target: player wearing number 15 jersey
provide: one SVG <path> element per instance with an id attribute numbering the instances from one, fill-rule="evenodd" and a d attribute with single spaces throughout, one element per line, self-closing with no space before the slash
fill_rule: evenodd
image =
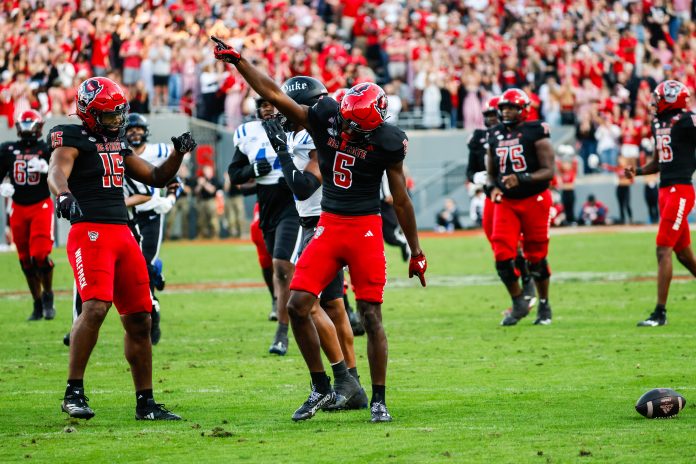
<path id="1" fill-rule="evenodd" d="M 638 323 L 638 326 L 656 327 L 666 324 L 666 306 L 672 274 L 672 251 L 676 254 L 678 261 L 683 265 L 696 277 L 696 261 L 691 247 L 690 231 L 687 218 L 694 206 L 694 189 L 692 183 L 692 177 L 696 168 L 696 114 L 687 110 L 690 94 L 685 85 L 677 81 L 667 80 L 658 85 L 653 93 L 652 108 L 655 115 L 652 125 L 655 149 L 652 159 L 645 165 L 636 169 L 627 168 L 625 173 L 629 177 L 660 172 L 659 205 L 660 220 L 656 243 L 656 252 L 658 264 L 657 287 L 657 303 L 655 309 L 647 319 Z"/>
<path id="2" fill-rule="evenodd" d="M 10 212 L 10 225 L 14 242 L 17 248 L 21 268 L 25 276 L 34 301 L 33 311 L 28 320 L 53 319 L 55 315 L 52 287 L 53 263 L 49 256 L 53 247 L 54 215 L 53 204 L 50 197 L 47 181 L 48 162 L 50 155 L 50 147 L 40 139 L 44 122 L 40 114 L 33 110 L 28 110 L 19 115 L 16 125 L 20 140 L 0 144 L 0 183 L 9 174 L 11 182 L 0 185 L 0 195 L 12 198 L 13 202 Z"/>
<path id="3" fill-rule="evenodd" d="M 127 224 L 128 216 L 123 192 L 124 174 L 147 185 L 163 187 L 175 176 L 185 153 L 194 149 L 196 145 L 188 133 L 172 138 L 175 151 L 157 168 L 131 152 L 123 137 L 129 105 L 122 89 L 110 79 L 98 77 L 88 79 L 79 86 L 76 97 L 77 114 L 83 125 L 58 125 L 51 130 L 49 140 L 53 150 L 49 167 L 48 183 L 56 198 L 58 216 L 71 221 L 66 249 L 82 303 L 82 314 L 74 322 L 70 338 L 70 356 L 68 382 L 61 409 L 72 417 L 88 419 L 94 416 L 84 393 L 83 377 L 89 358 L 98 338 L 99 330 L 113 301 L 125 330 L 125 352 L 136 389 L 136 420 L 176 420 L 181 418 L 154 402 L 152 387 L 151 302 L 147 267 L 139 247 Z"/>
<path id="4" fill-rule="evenodd" d="M 494 211 L 492 241 L 498 275 L 506 287 L 512 299 L 512 311 L 502 320 L 501 325 L 514 325 L 529 313 L 529 304 L 525 299 L 519 281 L 520 274 L 514 263 L 521 231 L 523 235 L 522 247 L 524 258 L 529 264 L 529 270 L 536 283 L 539 299 L 537 318 L 534 323 L 538 325 L 548 325 L 551 321 L 551 310 L 548 300 L 550 273 L 547 261 L 549 238 L 549 215 L 551 203 L 551 195 L 548 189 L 554 170 L 554 154 L 549 138 L 548 125 L 535 121 L 526 121 L 529 104 L 529 97 L 520 89 L 509 89 L 502 94 L 498 102 L 503 123 L 489 130 L 489 140 L 488 173 L 494 184 L 490 196 L 496 204 Z"/>
<path id="5" fill-rule="evenodd" d="M 368 338 L 368 355 L 372 384 L 371 414 L 373 423 L 392 420 L 386 406 L 385 391 L 387 360 L 387 341 L 382 322 L 381 307 L 386 276 L 386 267 L 380 210 L 380 189 L 382 176 L 386 170 L 393 198 L 393 206 L 412 252 L 409 268 L 409 276 L 418 275 L 424 287 L 427 262 L 419 244 L 413 207 L 406 191 L 403 162 L 407 149 L 407 139 L 403 131 L 385 122 L 387 103 L 385 92 L 376 84 L 362 83 L 350 89 L 339 104 L 326 96 L 311 107 L 296 103 L 271 79 L 242 57 L 238 51 L 213 36 L 216 43 L 215 58 L 233 64 L 254 90 L 273 105 L 291 121 L 309 131 L 316 147 L 322 182 L 321 213 L 316 232 L 297 262 L 288 306 L 293 332 L 310 372 L 313 389 L 307 400 L 293 415 L 293 420 L 309 419 L 321 408 L 335 402 L 335 396 L 323 366 L 318 335 L 310 314 L 316 298 L 344 264 L 349 266 L 358 306 Z"/>

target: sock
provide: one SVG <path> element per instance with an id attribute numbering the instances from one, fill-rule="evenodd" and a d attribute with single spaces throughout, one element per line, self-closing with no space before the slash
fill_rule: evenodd
<path id="1" fill-rule="evenodd" d="M 79 390 L 81 392 L 85 391 L 84 390 L 83 379 L 68 379 L 67 384 L 65 395 L 66 396 L 73 394 L 75 390 Z"/>
<path id="2" fill-rule="evenodd" d="M 153 394 L 153 389 L 146 389 L 144 390 L 136 391 L 136 400 L 138 408 L 142 408 L 146 406 L 149 399 L 154 399 Z"/>
<path id="3" fill-rule="evenodd" d="M 324 371 L 320 372 L 310 372 L 312 383 L 316 391 L 322 394 L 328 394 L 331 390 L 330 380 Z"/>
<path id="4" fill-rule="evenodd" d="M 357 367 L 353 367 L 348 369 L 349 374 L 357 381 L 359 382 L 359 377 L 357 369 Z"/>
<path id="5" fill-rule="evenodd" d="M 664 313 L 666 312 L 666 308 L 665 305 L 657 304 L 654 311 Z"/>
<path id="6" fill-rule="evenodd" d="M 278 323 L 278 325 L 276 335 L 276 339 L 287 339 L 288 331 L 288 325 L 286 324 Z"/>
<path id="7" fill-rule="evenodd" d="M 341 360 L 340 362 L 331 365 L 333 373 L 335 379 L 345 378 L 348 374 L 349 376 L 348 370 L 346 364 L 344 360 Z"/>
<path id="8" fill-rule="evenodd" d="M 372 384 L 372 395 L 371 404 L 379 402 L 386 405 L 385 396 L 385 391 L 386 387 L 383 385 L 376 385 Z"/>

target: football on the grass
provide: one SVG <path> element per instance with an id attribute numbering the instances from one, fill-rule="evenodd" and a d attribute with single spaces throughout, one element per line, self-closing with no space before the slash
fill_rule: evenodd
<path id="1" fill-rule="evenodd" d="M 672 389 L 664 388 L 657 388 L 649 391 L 642 395 L 638 400 L 635 406 L 636 411 L 646 418 L 663 418 L 675 416 L 684 408 L 686 401 L 682 395 Z"/>

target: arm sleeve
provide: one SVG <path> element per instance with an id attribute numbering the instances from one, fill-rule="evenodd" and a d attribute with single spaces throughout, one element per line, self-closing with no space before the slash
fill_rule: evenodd
<path id="1" fill-rule="evenodd" d="M 243 184 L 253 178 L 253 168 L 249 163 L 248 157 L 237 147 L 231 163 L 228 168 L 228 172 L 230 179 L 233 184 Z"/>
<path id="2" fill-rule="evenodd" d="M 302 201 L 310 198 L 315 191 L 321 186 L 320 182 L 313 174 L 298 170 L 294 164 L 288 152 L 282 152 L 278 154 L 283 175 L 290 189 L 298 200 Z"/>

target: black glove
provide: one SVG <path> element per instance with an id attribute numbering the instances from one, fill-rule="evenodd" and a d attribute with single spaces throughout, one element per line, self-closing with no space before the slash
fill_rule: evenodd
<path id="1" fill-rule="evenodd" d="M 256 178 L 264 176 L 270 173 L 273 169 L 269 162 L 265 159 L 261 159 L 263 160 L 255 161 L 252 165 L 254 176 Z"/>
<path id="2" fill-rule="evenodd" d="M 285 152 L 288 150 L 287 143 L 287 137 L 279 119 L 277 118 L 270 118 L 262 122 L 262 125 L 269 139 L 272 146 L 276 153 Z"/>
<path id="3" fill-rule="evenodd" d="M 55 201 L 56 207 L 56 212 L 58 217 L 70 220 L 74 218 L 82 217 L 83 214 L 75 198 L 71 192 L 63 192 L 57 196 Z"/>
<path id="4" fill-rule="evenodd" d="M 171 140 L 173 144 L 175 150 L 179 153 L 184 154 L 192 151 L 196 148 L 197 144 L 193 138 L 190 132 L 186 132 L 181 135 L 177 137 L 172 137 Z"/>
<path id="5" fill-rule="evenodd" d="M 214 52 L 214 57 L 218 60 L 228 63 L 233 64 L 237 64 L 241 59 L 241 54 L 236 50 L 232 47 L 220 39 L 214 36 L 209 37 L 214 41 L 216 45 Z"/>

